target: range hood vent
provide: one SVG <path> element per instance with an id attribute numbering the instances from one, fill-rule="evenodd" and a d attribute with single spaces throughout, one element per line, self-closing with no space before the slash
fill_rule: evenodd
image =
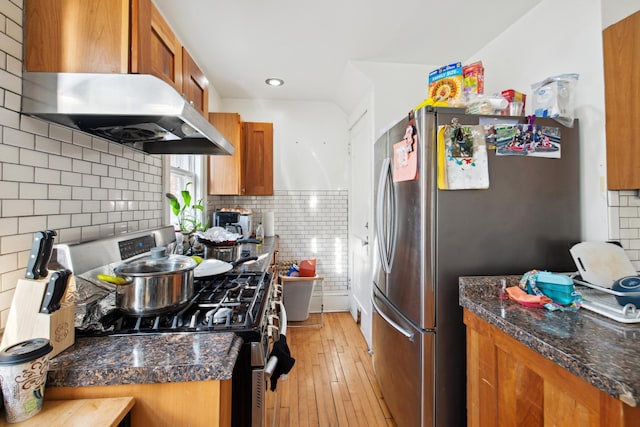
<path id="1" fill-rule="evenodd" d="M 55 73 L 33 72 L 23 72 L 22 113 L 47 120 L 151 154 L 186 154 L 229 155 L 234 153 L 234 146 L 171 86 L 160 79 L 150 75 L 136 74 Z"/>

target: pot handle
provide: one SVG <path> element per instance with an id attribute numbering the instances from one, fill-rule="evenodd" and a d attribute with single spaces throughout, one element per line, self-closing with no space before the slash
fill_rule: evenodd
<path id="1" fill-rule="evenodd" d="M 258 256 L 252 256 L 248 257 L 244 257 L 230 263 L 232 266 L 236 267 L 236 266 L 249 261 L 257 260 L 258 258 Z"/>
<path id="2" fill-rule="evenodd" d="M 253 243 L 258 244 L 263 243 L 259 240 L 257 239 L 247 238 L 243 238 L 245 239 L 240 239 L 236 240 L 236 243 L 242 244 L 243 243 Z"/>

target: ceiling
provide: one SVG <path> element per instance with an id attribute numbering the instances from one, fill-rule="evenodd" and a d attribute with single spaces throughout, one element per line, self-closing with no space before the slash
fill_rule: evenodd
<path id="1" fill-rule="evenodd" d="M 449 0 L 444 2 L 431 0 L 406 0 L 400 3 L 387 0 L 228 0 L 153 0 L 178 36 L 207 76 L 221 98 L 277 99 L 336 102 L 348 113 L 368 87 L 361 81 L 355 81 L 349 65 L 361 61 L 444 65 L 469 58 L 537 4 L 541 0 Z M 269 77 L 282 78 L 286 83 L 281 87 L 269 87 L 263 82 Z"/>

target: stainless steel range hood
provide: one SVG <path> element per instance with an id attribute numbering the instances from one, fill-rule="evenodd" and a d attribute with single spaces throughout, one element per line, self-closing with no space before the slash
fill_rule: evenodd
<path id="1" fill-rule="evenodd" d="M 133 74 L 52 73 L 34 72 L 23 72 L 22 113 L 34 116 L 82 131 L 151 154 L 193 154 L 224 155 L 233 154 L 235 148 L 188 102 L 172 87 L 160 79 L 150 75 Z"/>

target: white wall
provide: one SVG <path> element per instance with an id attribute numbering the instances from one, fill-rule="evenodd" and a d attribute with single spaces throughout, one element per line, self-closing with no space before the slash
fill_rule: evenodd
<path id="1" fill-rule="evenodd" d="M 585 240 L 607 240 L 606 155 L 604 117 L 604 91 L 600 2 L 595 0 L 544 0 L 521 19 L 510 26 L 498 37 L 466 62 L 482 59 L 485 69 L 485 93 L 491 93 L 510 88 L 531 94 L 531 84 L 540 81 L 549 76 L 565 73 L 580 73 L 579 81 L 576 87 L 576 115 L 580 122 L 581 178 L 581 192 L 583 221 L 582 234 Z M 527 113 L 531 113 L 531 102 L 527 101 Z"/>
<path id="2" fill-rule="evenodd" d="M 428 73 L 440 65 L 428 65 L 400 64 L 360 61 L 352 63 L 372 82 L 375 109 L 374 118 L 374 140 L 378 138 L 386 129 L 394 124 L 427 97 Z"/>
<path id="3" fill-rule="evenodd" d="M 639 10 L 640 10 L 640 0 L 602 0 L 602 27 L 603 29 L 615 23 Z"/>
<path id="4" fill-rule="evenodd" d="M 256 122 L 272 122 L 274 129 L 274 190 L 342 190 L 348 188 L 348 135 L 347 116 L 336 104 L 327 102 L 287 101 L 236 99 L 222 99 L 222 111 L 239 113 L 243 121 Z"/>

